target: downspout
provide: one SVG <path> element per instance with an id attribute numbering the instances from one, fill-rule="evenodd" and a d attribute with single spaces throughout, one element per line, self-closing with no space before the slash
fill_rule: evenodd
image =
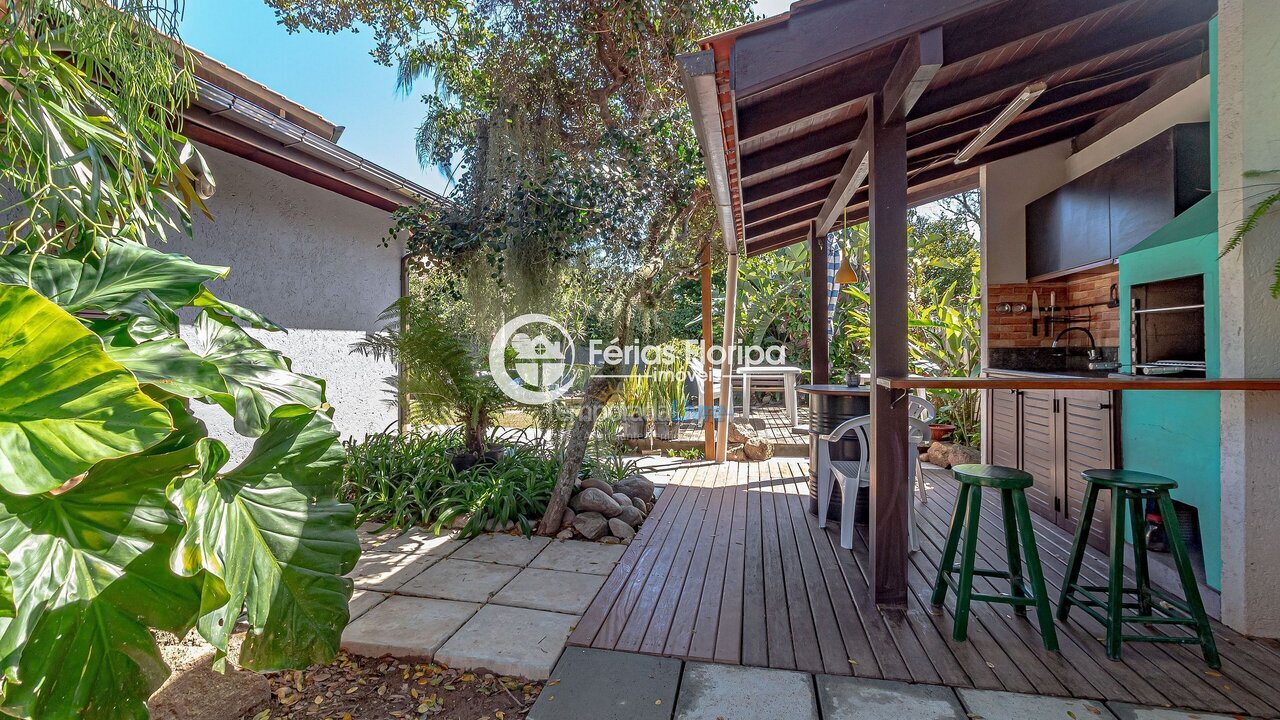
<path id="1" fill-rule="evenodd" d="M 703 158 L 728 256 L 726 275 L 725 317 L 722 339 L 722 351 L 718 433 L 715 461 L 724 462 L 727 456 L 728 432 L 732 416 L 732 353 L 736 308 L 738 256 L 738 241 L 725 148 L 725 130 L 721 118 L 719 90 L 715 73 L 716 61 L 713 49 L 678 56 L 686 97 L 692 113 L 694 129 L 703 152 Z"/>

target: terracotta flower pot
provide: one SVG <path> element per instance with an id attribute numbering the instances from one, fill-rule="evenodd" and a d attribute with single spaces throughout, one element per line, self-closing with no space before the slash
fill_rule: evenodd
<path id="1" fill-rule="evenodd" d="M 931 441 L 938 442 L 946 440 L 949 435 L 956 430 L 956 426 L 951 424 L 935 423 L 931 423 L 929 427 L 931 431 Z"/>

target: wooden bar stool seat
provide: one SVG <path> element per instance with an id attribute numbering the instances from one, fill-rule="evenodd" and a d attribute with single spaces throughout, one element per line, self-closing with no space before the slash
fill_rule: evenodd
<path id="1" fill-rule="evenodd" d="M 1122 642 L 1135 641 L 1200 645 L 1206 663 L 1213 668 L 1220 668 L 1220 659 L 1187 552 L 1182 541 L 1178 520 L 1169 492 L 1178 484 L 1168 477 L 1138 471 L 1117 469 L 1093 469 L 1082 472 L 1087 489 L 1057 610 L 1058 620 L 1067 621 L 1072 604 L 1079 607 L 1107 627 L 1106 646 L 1109 659 L 1120 660 Z M 1150 585 L 1145 537 L 1146 517 L 1144 506 L 1147 500 L 1154 500 L 1163 522 L 1185 599 L 1178 599 Z M 1082 585 L 1078 580 L 1100 489 L 1112 491 L 1112 501 L 1109 574 L 1107 586 Z M 1132 522 L 1135 587 L 1125 587 L 1123 573 L 1127 514 Z M 1124 634 L 1124 626 L 1131 623 L 1150 626 L 1167 625 L 1189 627 L 1194 634 Z M 1138 610 L 1137 614 L 1125 614 L 1124 610 Z M 1126 596 L 1136 596 L 1136 600 L 1126 600 Z"/>
<path id="2" fill-rule="evenodd" d="M 957 642 L 966 640 L 970 603 L 975 601 L 1013 605 L 1017 614 L 1025 617 L 1027 606 L 1035 605 L 1044 648 L 1053 651 L 1058 649 L 1057 637 L 1024 490 L 1033 485 L 1033 477 L 1024 471 L 996 465 L 967 464 L 953 467 L 953 473 L 960 485 L 956 503 L 934 586 L 932 603 L 935 608 L 942 608 L 949 587 L 955 587 L 957 597 L 952 636 Z M 981 513 L 982 488 L 998 490 L 1001 496 L 1008 570 L 975 569 Z M 1008 580 L 1011 594 L 982 594 L 973 592 L 974 576 Z M 1023 555 L 1025 560 L 1030 589 L 1023 578 Z M 959 566 L 954 564 L 958 552 L 961 558 Z"/>

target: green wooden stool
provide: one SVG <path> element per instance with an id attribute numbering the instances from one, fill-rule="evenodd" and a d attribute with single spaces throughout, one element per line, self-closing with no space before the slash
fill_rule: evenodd
<path id="1" fill-rule="evenodd" d="M 1216 669 L 1221 666 L 1210 624 L 1205 612 L 1187 552 L 1181 538 L 1177 517 L 1169 493 L 1178 483 L 1166 477 L 1132 470 L 1094 469 L 1081 473 L 1088 485 L 1057 611 L 1058 620 L 1067 621 L 1071 605 L 1077 605 L 1107 627 L 1106 649 L 1109 659 L 1119 660 L 1123 641 L 1161 642 L 1200 645 L 1207 664 Z M 1145 537 L 1145 502 L 1154 498 L 1162 518 L 1185 598 L 1177 599 L 1150 585 Z M 1078 581 L 1100 488 L 1112 492 L 1110 562 L 1107 586 L 1082 585 Z M 1127 623 L 1189 626 L 1196 636 L 1123 634 L 1123 626 Z M 1134 565 L 1136 588 L 1124 588 L 1124 558 L 1126 514 L 1130 516 L 1133 526 Z M 1124 615 L 1126 609 L 1139 611 L 1137 615 Z M 1127 595 L 1136 596 L 1136 600 L 1125 601 Z M 1105 600 L 1096 595 L 1105 592 Z"/>
<path id="2" fill-rule="evenodd" d="M 953 473 L 960 487 L 932 596 L 932 604 L 939 609 L 945 601 L 948 587 L 954 585 L 957 596 L 952 637 L 957 641 L 966 640 L 970 601 L 1011 604 L 1019 616 L 1026 616 L 1026 606 L 1035 605 L 1044 647 L 1052 651 L 1058 650 L 1057 638 L 1024 490 L 1033 484 L 1033 477 L 1024 471 L 995 465 L 968 464 L 953 467 Z M 999 489 L 1002 503 L 1008 570 L 975 569 L 981 513 L 981 488 Z M 973 593 L 973 576 L 1010 580 L 1011 593 L 995 595 Z M 1031 587 L 1029 592 L 1022 576 L 1022 554 L 1024 554 Z M 964 539 L 960 565 L 954 565 L 962 534 Z"/>

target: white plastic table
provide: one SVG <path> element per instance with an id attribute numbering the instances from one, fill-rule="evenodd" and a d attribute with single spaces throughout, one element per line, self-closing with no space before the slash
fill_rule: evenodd
<path id="1" fill-rule="evenodd" d="M 781 377 L 785 403 L 788 415 L 789 423 L 793 428 L 797 423 L 797 397 L 796 392 L 797 380 L 802 371 L 799 367 L 789 366 L 761 365 L 742 367 L 737 370 L 743 377 L 743 401 L 742 412 L 745 417 L 750 417 L 751 387 L 753 378 L 759 380 L 776 378 Z"/>

